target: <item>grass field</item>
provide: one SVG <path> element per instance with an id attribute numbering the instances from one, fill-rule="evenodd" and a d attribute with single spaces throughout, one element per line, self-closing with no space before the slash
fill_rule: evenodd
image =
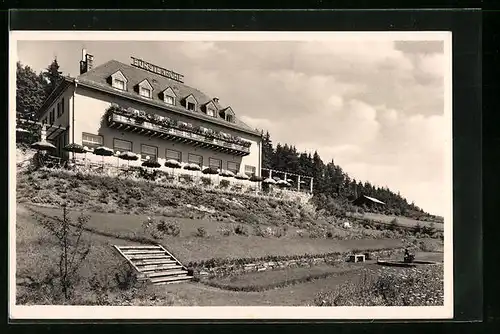
<path id="1" fill-rule="evenodd" d="M 414 219 L 398 216 L 392 216 L 375 213 L 370 213 L 368 212 L 363 214 L 351 214 L 355 217 L 358 217 L 363 219 L 375 221 L 388 224 L 395 218 L 396 218 L 398 222 L 401 226 L 408 227 L 413 227 L 419 224 L 423 227 L 424 226 L 429 226 L 433 225 L 436 230 L 443 231 L 445 226 L 441 223 L 435 223 L 433 224 L 429 222 L 414 220 Z"/>

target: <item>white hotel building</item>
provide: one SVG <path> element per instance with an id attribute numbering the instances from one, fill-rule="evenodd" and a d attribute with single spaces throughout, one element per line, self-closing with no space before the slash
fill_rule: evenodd
<path id="1" fill-rule="evenodd" d="M 43 105 L 38 114 L 39 121 L 50 126 L 46 132 L 46 139 L 56 145 L 58 155 L 67 159 L 68 155 L 62 148 L 71 142 L 92 148 L 104 146 L 120 152 L 131 151 L 141 156 L 140 160 L 129 164 L 140 164 L 147 158 L 157 158 L 161 165 L 167 160 L 174 159 L 184 163 L 194 163 L 203 167 L 212 167 L 229 170 L 233 172 L 260 175 L 261 171 L 262 149 L 261 134 L 239 120 L 231 106 L 222 105 L 217 98 L 211 97 L 196 89 L 184 84 L 182 75 L 134 58 L 131 65 L 112 60 L 93 68 L 93 57 L 83 50 L 80 65 L 80 75 L 75 78 L 65 78 Z M 87 158 L 100 162 L 102 157 L 87 153 Z M 107 162 L 117 164 L 117 157 L 106 157 Z"/>

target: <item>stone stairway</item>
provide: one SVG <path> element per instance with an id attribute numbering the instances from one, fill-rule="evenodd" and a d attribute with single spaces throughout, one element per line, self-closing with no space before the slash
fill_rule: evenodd
<path id="1" fill-rule="evenodd" d="M 189 275 L 187 268 L 182 265 L 178 260 L 163 247 L 161 245 L 121 246 L 114 245 L 115 249 L 128 261 L 137 272 L 139 279 L 147 280 L 156 285 L 175 283 L 186 281 L 190 281 L 194 276 Z"/>

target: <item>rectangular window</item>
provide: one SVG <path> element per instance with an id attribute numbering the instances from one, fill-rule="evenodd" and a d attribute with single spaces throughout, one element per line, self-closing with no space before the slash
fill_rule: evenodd
<path id="1" fill-rule="evenodd" d="M 238 163 L 229 161 L 227 163 L 227 169 L 235 174 L 237 174 L 239 171 L 240 167 Z"/>
<path id="2" fill-rule="evenodd" d="M 140 95 L 144 97 L 151 98 L 151 90 L 147 88 L 143 87 L 140 87 Z"/>
<path id="3" fill-rule="evenodd" d="M 61 106 L 59 101 L 57 104 L 57 117 L 59 118 L 61 115 Z"/>
<path id="4" fill-rule="evenodd" d="M 216 169 L 222 169 L 222 160 L 213 158 L 209 158 L 209 167 Z"/>
<path id="5" fill-rule="evenodd" d="M 82 144 L 83 146 L 87 146 L 89 148 L 95 148 L 103 145 L 103 136 L 99 135 L 96 135 L 88 133 L 82 133 Z"/>
<path id="6" fill-rule="evenodd" d="M 115 151 L 126 152 L 131 152 L 132 150 L 132 142 L 120 139 L 116 139 L 116 137 L 113 141 L 113 148 Z"/>
<path id="7" fill-rule="evenodd" d="M 247 174 L 249 176 L 255 175 L 256 169 L 256 167 L 254 166 L 249 165 L 245 165 L 245 174 Z"/>
<path id="8" fill-rule="evenodd" d="M 47 117 L 46 117 L 42 120 L 42 124 L 47 124 Z"/>
<path id="9" fill-rule="evenodd" d="M 147 157 L 149 157 L 149 160 L 156 160 L 157 158 L 158 148 L 154 146 L 151 146 L 143 144 L 141 146 L 141 159 L 146 160 L 147 160 Z"/>
<path id="10" fill-rule="evenodd" d="M 187 109 L 193 111 L 195 110 L 195 104 L 190 102 L 188 102 L 187 105 Z"/>
<path id="11" fill-rule="evenodd" d="M 188 163 L 192 163 L 196 164 L 201 167 L 203 166 L 203 157 L 199 155 L 189 153 L 188 156 Z"/>
<path id="12" fill-rule="evenodd" d="M 166 160 L 175 160 L 179 162 L 181 162 L 182 158 L 182 153 L 179 151 L 168 149 L 166 149 Z"/>
<path id="13" fill-rule="evenodd" d="M 61 115 L 65 114 L 64 113 L 65 103 L 64 103 L 65 101 L 64 96 L 61 101 Z"/>
<path id="14" fill-rule="evenodd" d="M 50 116 L 49 123 L 52 125 L 54 123 L 55 117 L 55 106 L 50 113 L 49 118 Z"/>
<path id="15" fill-rule="evenodd" d="M 123 90 L 125 90 L 125 82 L 123 80 L 115 79 L 113 81 L 113 87 Z"/>
<path id="16" fill-rule="evenodd" d="M 174 98 L 171 96 L 165 96 L 164 98 L 164 102 L 166 102 L 168 104 L 174 105 Z"/>
<path id="17" fill-rule="evenodd" d="M 215 117 L 215 111 L 212 109 L 207 109 L 207 115 L 213 117 Z"/>

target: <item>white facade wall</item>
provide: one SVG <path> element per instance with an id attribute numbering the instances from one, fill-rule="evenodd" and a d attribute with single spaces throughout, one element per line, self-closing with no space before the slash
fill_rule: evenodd
<path id="1" fill-rule="evenodd" d="M 70 115 L 72 108 L 72 100 L 73 90 L 70 85 L 69 89 L 66 89 L 59 94 L 45 112 L 38 121 L 43 122 L 46 120 L 45 124 L 47 124 L 47 130 L 46 135 L 49 135 L 51 132 L 50 125 L 57 127 L 58 126 L 68 128 L 69 125 Z M 63 151 L 62 148 L 63 147 L 71 142 L 71 139 L 67 131 L 56 138 L 50 138 L 52 143 L 58 148 L 56 153 L 60 156 L 67 156 L 68 153 Z M 61 113 L 58 117 L 58 104 L 61 103 Z M 54 118 L 53 122 L 50 122 L 50 115 L 53 111 Z"/>
<path id="2" fill-rule="evenodd" d="M 113 148 L 113 138 L 132 141 L 132 151 L 137 154 L 141 154 L 141 144 L 158 147 L 158 158 L 163 170 L 172 170 L 163 166 L 167 148 L 182 152 L 182 162 L 188 162 L 188 153 L 200 155 L 203 157 L 203 164 L 206 168 L 209 163 L 209 158 L 222 159 L 222 168 L 227 169 L 227 161 L 239 163 L 240 167 L 239 172 L 244 173 L 246 165 L 255 166 L 256 176 L 261 174 L 261 142 L 259 137 L 228 128 L 159 109 L 143 104 L 83 87 L 78 85 L 75 93 L 74 110 L 74 126 L 71 131 L 70 137 L 74 136 L 73 143 L 82 144 L 82 133 L 88 133 L 102 136 L 106 147 Z M 154 138 L 130 132 L 109 128 L 104 117 L 106 110 L 113 102 L 124 107 L 130 107 L 150 113 L 154 113 L 198 126 L 202 126 L 240 137 L 251 142 L 249 155 L 242 157 L 185 144 L 171 141 L 166 139 Z M 104 157 L 105 162 L 116 164 L 128 163 L 115 157 Z M 101 162 L 103 158 L 88 152 L 86 157 L 97 162 Z M 143 161 L 131 161 L 129 165 L 140 165 Z M 71 95 L 73 91 L 73 87 L 66 91 Z"/>

